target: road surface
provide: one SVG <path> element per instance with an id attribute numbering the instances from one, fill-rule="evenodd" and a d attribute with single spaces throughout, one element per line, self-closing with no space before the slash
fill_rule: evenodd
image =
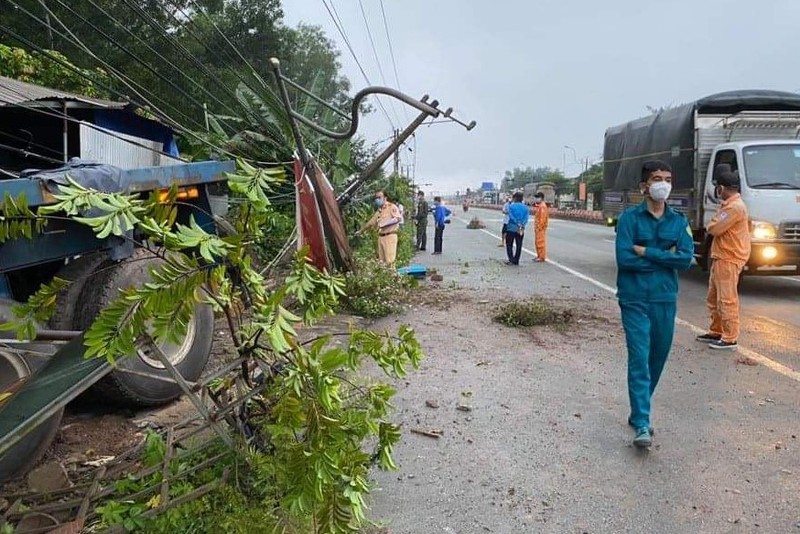
<path id="1" fill-rule="evenodd" d="M 745 348 L 745 354 L 749 349 L 793 370 L 800 371 L 800 277 L 745 277 L 740 289 L 742 330 L 740 342 Z M 548 254 L 554 262 L 579 272 L 612 288 L 616 286 L 616 270 L 614 258 L 614 230 L 608 227 L 563 220 L 551 219 L 548 234 Z M 708 280 L 707 273 L 695 266 L 689 272 L 681 274 L 680 282 L 679 317 L 698 328 L 705 328 L 709 320 L 705 303 Z M 475 209 L 457 216 L 467 219 L 476 215 L 486 222 L 488 231 L 498 235 L 503 221 L 497 211 Z M 526 238 L 527 247 L 533 250 L 532 235 Z"/>
<path id="2" fill-rule="evenodd" d="M 422 287 L 423 300 L 402 316 L 385 319 L 375 327 L 395 329 L 400 321 L 414 326 L 427 355 L 420 370 L 397 382 L 396 419 L 404 427 L 403 440 L 394 450 L 400 472 L 377 473 L 371 517 L 385 521 L 390 534 L 555 533 L 800 533 L 800 357 L 797 345 L 800 326 L 800 284 L 794 279 L 752 279 L 743 284 L 744 326 L 740 353 L 714 352 L 693 340 L 696 330 L 705 326 L 705 276 L 697 271 L 682 276 L 678 326 L 670 359 L 654 400 L 655 444 L 644 454 L 630 445 L 634 434 L 625 422 L 628 415 L 625 344 L 613 289 L 615 278 L 612 229 L 553 219 L 549 234 L 550 264 L 533 264 L 529 252 L 519 267 L 503 265 L 504 250 L 497 247 L 500 222 L 497 212 L 470 210 L 466 217 L 459 209 L 444 234 L 444 255 L 419 254 L 415 261 L 437 269 L 445 280 Z M 491 321 L 499 303 L 536 296 L 552 299 L 573 310 L 577 318 L 567 330 L 506 328 Z M 465 229 L 467 220 L 476 214 L 488 224 L 486 231 Z M 410 432 L 414 429 L 442 431 L 439 439 Z M 533 235 L 527 234 L 524 246 L 533 249 Z"/>

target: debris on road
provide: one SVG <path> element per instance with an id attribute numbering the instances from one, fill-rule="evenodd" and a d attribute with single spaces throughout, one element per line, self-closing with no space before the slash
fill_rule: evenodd
<path id="1" fill-rule="evenodd" d="M 456 409 L 463 412 L 470 412 L 474 409 L 472 407 L 467 405 L 462 404 L 458 404 L 460 405 L 457 405 Z"/>
<path id="2" fill-rule="evenodd" d="M 738 364 L 750 366 L 758 366 L 759 364 L 756 360 L 750 357 L 744 356 L 739 356 L 736 360 L 736 362 L 737 366 Z"/>
<path id="3" fill-rule="evenodd" d="M 427 430 L 412 428 L 409 432 L 420 435 L 437 439 L 443 436 L 443 431 L 439 430 Z"/>
<path id="4" fill-rule="evenodd" d="M 434 400 L 427 400 L 426 399 L 425 404 L 428 408 L 437 409 L 439 408 L 439 404 L 438 401 Z"/>

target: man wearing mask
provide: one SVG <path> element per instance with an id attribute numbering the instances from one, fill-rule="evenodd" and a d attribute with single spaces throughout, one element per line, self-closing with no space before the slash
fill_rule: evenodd
<path id="1" fill-rule="evenodd" d="M 417 203 L 415 216 L 414 218 L 417 226 L 416 229 L 416 249 L 420 251 L 425 251 L 427 242 L 427 230 L 429 207 L 428 203 L 425 199 L 424 191 L 419 191 L 417 195 Z"/>
<path id="2" fill-rule="evenodd" d="M 634 446 L 650 447 L 653 431 L 650 423 L 651 401 L 671 348 L 674 331 L 678 290 L 677 270 L 686 270 L 690 267 L 694 252 L 691 230 L 685 217 L 667 205 L 666 201 L 671 191 L 672 171 L 666 163 L 656 160 L 645 162 L 642 167 L 640 189 L 645 199 L 640 205 L 626 210 L 618 219 L 616 240 L 617 292 L 628 353 L 628 368 L 627 379 L 631 412 L 627 423 L 635 429 Z"/>
<path id="3" fill-rule="evenodd" d="M 442 254 L 443 234 L 446 222 L 450 222 L 446 219 L 451 215 L 452 211 L 443 205 L 441 197 L 434 197 L 434 214 L 435 226 L 434 255 L 438 255 Z"/>
<path id="4" fill-rule="evenodd" d="M 375 195 L 374 204 L 377 210 L 370 220 L 357 232 L 361 234 L 368 229 L 375 227 L 378 231 L 378 258 L 380 262 L 388 265 L 393 266 L 396 260 L 396 256 L 400 218 L 400 212 L 396 205 L 388 201 L 386 195 L 383 191 L 378 191 Z"/>
<path id="5" fill-rule="evenodd" d="M 535 209 L 535 243 L 536 255 L 535 262 L 546 262 L 546 235 L 549 219 L 549 209 L 544 199 L 544 194 L 539 192 L 534 195 Z"/>
<path id="6" fill-rule="evenodd" d="M 521 256 L 524 231 L 529 219 L 530 211 L 528 206 L 523 203 L 523 192 L 516 192 L 513 196 L 513 202 L 509 205 L 508 212 L 508 222 L 506 228 L 506 250 L 508 259 L 506 263 L 510 265 L 519 265 L 520 256 Z"/>
<path id="7" fill-rule="evenodd" d="M 750 256 L 751 246 L 748 211 L 740 195 L 740 181 L 738 173 L 722 168 L 715 179 L 715 194 L 722 202 L 719 209 L 705 229 L 713 238 L 710 252 L 711 262 L 707 305 L 711 318 L 711 323 L 708 333 L 697 337 L 698 341 L 707 342 L 712 349 L 735 349 L 738 345 L 740 325 L 740 310 L 737 286 L 739 277 Z"/>

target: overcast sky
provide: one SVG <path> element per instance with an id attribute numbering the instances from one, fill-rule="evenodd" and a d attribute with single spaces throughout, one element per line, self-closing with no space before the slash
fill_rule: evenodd
<path id="1" fill-rule="evenodd" d="M 682 103 L 720 91 L 754 88 L 800 91 L 800 40 L 798 31 L 800 0 L 672 0 L 658 1 L 624 0 L 384 0 L 402 90 L 417 98 L 426 93 L 456 110 L 455 116 L 479 123 L 471 133 L 454 124 L 426 126 L 417 132 L 416 182 L 434 184 L 426 189 L 450 192 L 480 185 L 481 181 L 499 181 L 503 171 L 521 165 L 561 167 L 566 154 L 568 177 L 580 171 L 566 145 L 574 147 L 578 158 L 600 159 L 605 128 L 647 114 L 647 107 Z M 304 22 L 322 26 L 342 51 L 341 62 L 355 92 L 366 84 L 321 0 L 288 0 L 284 2 L 287 24 Z M 333 0 L 349 40 L 373 84 L 382 83 L 357 0 Z M 362 0 L 388 86 L 396 85 L 378 0 Z M 391 135 L 391 126 L 380 110 L 368 117 L 360 132 L 373 142 Z M 405 151 L 404 164 L 412 164 L 414 155 Z M 397 123 L 391 107 L 386 104 L 390 117 Z M 402 111 L 395 105 L 399 117 L 405 121 Z"/>

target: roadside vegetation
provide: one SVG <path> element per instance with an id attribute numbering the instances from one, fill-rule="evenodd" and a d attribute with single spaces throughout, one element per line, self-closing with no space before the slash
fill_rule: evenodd
<path id="1" fill-rule="evenodd" d="M 145 256 L 158 259 L 147 285 L 122 290 L 85 333 L 87 356 L 115 362 L 132 354 L 144 335 L 159 343 L 180 341 L 196 303 L 207 303 L 228 324 L 237 354 L 272 371 L 261 376 L 269 386 L 248 403 L 249 437 L 229 428 L 235 439 L 233 448 L 218 441 L 196 453 L 170 460 L 165 434 L 148 434 L 140 461 L 141 469 L 114 481 L 107 497 L 89 513 L 88 531 L 117 526 L 133 532 L 329 533 L 354 532 L 369 524 L 366 506 L 373 469 L 395 469 L 391 451 L 402 435 L 391 419 L 391 400 L 395 392 L 387 383 L 362 376 L 361 367 L 369 360 L 393 380 L 417 367 L 423 354 L 412 330 L 402 326 L 392 333 L 353 329 L 302 342 L 297 333 L 341 309 L 371 318 L 394 313 L 415 283 L 376 263 L 375 236 L 368 235 L 353 242 L 358 269 L 348 274 L 321 272 L 307 262 L 304 250 L 282 266 L 276 261 L 292 240 L 295 212 L 291 162 L 294 148 L 285 112 L 272 86 L 268 57 L 280 57 L 285 74 L 342 109 L 349 106 L 350 83 L 340 74 L 339 53 L 320 29 L 311 26 L 285 27 L 279 0 L 205 3 L 176 17 L 173 7 L 157 1 L 147 15 L 117 0 L 103 0 L 97 7 L 81 4 L 47 7 L 53 27 L 51 34 L 36 29 L 36 19 L 17 9 L 3 25 L 27 39 L 24 43 L 4 33 L 0 38 L 0 75 L 99 98 L 128 99 L 140 114 L 175 126 L 181 156 L 189 160 L 238 159 L 237 171 L 229 176 L 229 231 L 220 236 L 206 231 L 194 221 L 175 225 L 178 191 L 173 189 L 166 197 L 102 193 L 71 182 L 56 195 L 56 204 L 32 212 L 23 198 L 4 198 L 0 207 L 0 241 L 29 238 L 55 219 L 73 216 L 99 236 L 134 240 Z M 401 176 L 385 177 L 381 171 L 344 212 L 346 225 L 353 230 L 372 214 L 372 191 L 383 188 L 406 207 L 407 221 L 399 240 L 398 265 L 406 265 L 413 257 L 412 193 L 408 179 Z M 338 142 L 304 130 L 306 141 L 337 190 L 373 158 L 376 150 L 360 138 Z M 14 310 L 18 337 L 27 338 L 52 315 L 69 281 L 55 279 Z M 295 108 L 329 130 L 344 130 L 344 120 L 300 94 L 292 96 Z M 181 481 L 169 485 L 168 499 L 186 498 L 215 481 L 222 482 L 207 493 L 162 511 L 159 489 L 167 476 Z M 78 22 L 82 17 L 107 29 L 105 36 Z M 162 52 L 164 58 L 154 58 L 150 43 Z M 108 23 L 110 15 L 122 18 L 120 25 Z M 233 387 L 223 380 L 220 392 Z M 62 22 L 72 30 L 62 33 Z M 140 90 L 132 94 L 129 82 Z"/>

